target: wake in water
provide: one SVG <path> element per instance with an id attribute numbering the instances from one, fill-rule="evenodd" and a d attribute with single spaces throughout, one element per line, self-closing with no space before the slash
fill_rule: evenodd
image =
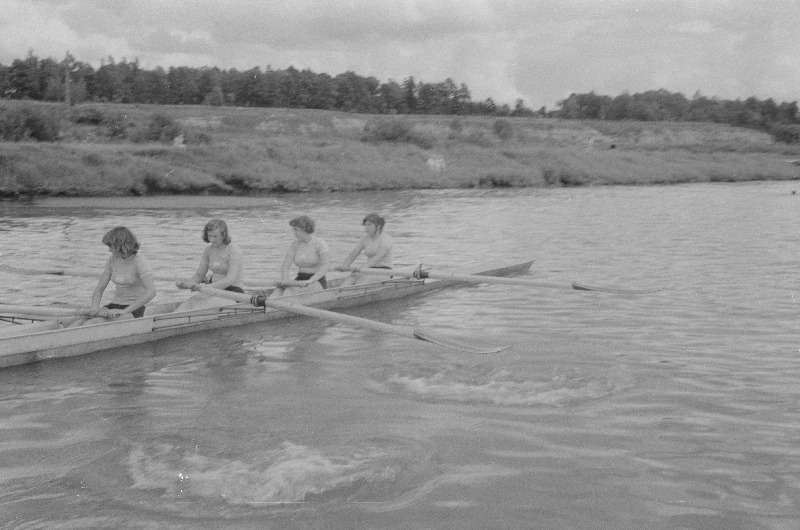
<path id="1" fill-rule="evenodd" d="M 382 393 L 387 392 L 400 393 L 412 398 L 434 402 L 450 402 L 484 404 L 513 407 L 524 407 L 542 405 L 561 406 L 599 399 L 618 393 L 632 384 L 619 374 L 600 372 L 583 374 L 576 370 L 554 375 L 550 378 L 537 380 L 530 373 L 515 373 L 503 368 L 496 368 L 490 365 L 464 366 L 445 366 L 434 369 L 429 365 L 416 367 L 409 367 L 398 371 L 396 367 L 388 368 L 375 376 L 374 390 Z"/>

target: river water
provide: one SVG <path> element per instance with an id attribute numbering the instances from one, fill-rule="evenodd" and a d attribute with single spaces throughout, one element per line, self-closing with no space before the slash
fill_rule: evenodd
<path id="1" fill-rule="evenodd" d="M 223 217 L 245 252 L 248 279 L 274 279 L 291 236 L 288 220 L 297 213 L 312 214 L 338 260 L 345 256 L 361 233 L 360 219 L 371 210 L 383 213 L 395 242 L 396 265 L 455 270 L 535 259 L 528 278 L 564 283 L 565 288 L 537 289 L 485 285 L 465 287 L 351 311 L 356 315 L 395 324 L 409 325 L 485 344 L 511 346 L 491 357 L 460 353 L 418 341 L 305 318 L 214 331 L 84 356 L 0 370 L 0 528 L 159 528 L 305 528 L 792 529 L 800 528 L 800 298 L 798 274 L 800 195 L 793 195 L 796 182 L 541 190 L 404 191 L 385 193 L 291 195 L 261 198 L 192 197 L 111 199 L 53 199 L 31 204 L 0 203 L 0 262 L 31 267 L 65 265 L 97 270 L 109 253 L 99 240 L 115 224 L 131 226 L 157 273 L 180 276 L 193 272 L 202 249 L 201 230 L 208 218 Z M 1 275 L 4 303 L 88 303 L 94 279 Z M 631 288 L 664 287 L 657 293 L 635 296 L 570 290 L 571 281 Z M 188 296 L 160 283 L 159 301 Z"/>

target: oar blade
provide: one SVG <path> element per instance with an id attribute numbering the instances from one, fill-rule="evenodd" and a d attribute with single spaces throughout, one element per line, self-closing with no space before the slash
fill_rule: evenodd
<path id="1" fill-rule="evenodd" d="M 440 336 L 424 330 L 414 329 L 413 334 L 414 338 L 441 346 L 453 350 L 460 351 L 465 353 L 480 354 L 491 354 L 498 353 L 510 348 L 510 346 L 498 347 L 492 347 L 488 348 L 484 347 L 469 345 L 451 338 Z"/>
<path id="2" fill-rule="evenodd" d="M 633 295 L 646 294 L 658 292 L 664 290 L 662 288 L 638 289 L 640 290 L 619 288 L 585 285 L 587 284 L 572 283 L 572 289 L 577 290 L 603 292 L 615 294 L 629 294 Z"/>
<path id="3" fill-rule="evenodd" d="M 29 269 L 21 268 L 6 264 L 0 263 L 0 271 L 1 271 L 13 274 L 26 275 L 58 275 L 63 276 L 66 272 L 62 269 L 53 268 L 49 269 Z"/>
<path id="4" fill-rule="evenodd" d="M 78 316 L 85 316 L 86 314 L 84 310 L 80 308 L 49 306 L 25 305 L 11 304 L 0 304 L 0 312 L 5 314 L 18 315 L 43 316 L 61 317 Z"/>

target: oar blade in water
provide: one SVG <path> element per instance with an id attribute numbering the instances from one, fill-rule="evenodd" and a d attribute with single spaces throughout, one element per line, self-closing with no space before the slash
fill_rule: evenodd
<path id="1" fill-rule="evenodd" d="M 497 347 L 484 347 L 468 345 L 460 341 L 432 333 L 424 330 L 414 329 L 413 334 L 414 338 L 441 346 L 450 349 L 468 353 L 481 354 L 492 354 L 502 352 L 511 346 Z"/>

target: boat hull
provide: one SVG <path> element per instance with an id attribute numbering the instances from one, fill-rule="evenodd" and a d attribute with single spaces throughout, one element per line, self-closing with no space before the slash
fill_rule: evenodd
<path id="1" fill-rule="evenodd" d="M 120 347 L 145 343 L 194 332 L 270 321 L 298 316 L 294 313 L 266 308 L 257 308 L 243 302 L 217 308 L 177 313 L 172 311 L 178 304 L 166 304 L 152 308 L 153 313 L 140 318 L 73 327 L 68 327 L 75 319 L 69 318 L 32 324 L 33 332 L 27 332 L 28 326 L 21 326 L 18 332 L 0 337 L 0 368 L 91 353 Z M 296 300 L 305 305 L 322 309 L 342 309 L 423 294 L 462 283 L 456 280 L 389 280 L 341 288 L 335 287 L 321 291 L 284 298 L 287 303 Z M 474 274 L 493 276 L 506 276 L 523 273 L 529 269 L 531 262 L 479 271 Z"/>

